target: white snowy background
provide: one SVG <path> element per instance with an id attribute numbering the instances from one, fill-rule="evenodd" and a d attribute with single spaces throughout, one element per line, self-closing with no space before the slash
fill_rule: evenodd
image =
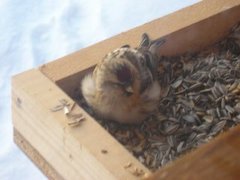
<path id="1" fill-rule="evenodd" d="M 24 71 L 28 69 L 33 68 L 73 52 L 124 31 L 175 11 L 198 2 L 200 0 L 170 0 L 166 1 L 162 0 L 123 0 L 119 1 L 109 0 L 41 0 L 37 1 L 33 0 L 0 0 L 0 97 L 0 180 L 6 180 L 10 179 L 17 180 L 41 180 L 46 178 L 34 165 L 19 149 L 13 142 L 13 135 L 11 113 L 11 89 L 10 80 L 11 76 Z"/>

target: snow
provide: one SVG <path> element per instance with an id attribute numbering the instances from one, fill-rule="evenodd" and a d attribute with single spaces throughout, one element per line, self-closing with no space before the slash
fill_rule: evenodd
<path id="1" fill-rule="evenodd" d="M 19 149 L 13 142 L 13 136 L 11 110 L 11 103 L 10 99 L 11 95 L 11 76 L 31 68 L 37 67 L 42 64 L 53 60 L 117 34 L 182 8 L 198 2 L 200 0 L 184 0 L 186 1 L 172 0 L 165 1 L 157 0 L 150 1 L 146 0 L 123 0 L 119 1 L 103 0 L 43 0 L 39 1 L 27 0 L 1 0 L 0 5 L 0 96 L 0 171 L 0 180 L 10 179 L 25 180 L 31 179 L 40 180 L 47 179 Z"/>

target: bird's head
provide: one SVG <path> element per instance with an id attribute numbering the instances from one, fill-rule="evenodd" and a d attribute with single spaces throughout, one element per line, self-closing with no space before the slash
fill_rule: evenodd
<path id="1" fill-rule="evenodd" d="M 101 91 L 105 90 L 105 93 L 112 93 L 116 95 L 123 95 L 124 97 L 128 97 L 139 93 L 140 85 L 139 71 L 138 70 L 136 66 L 130 61 L 129 60 L 127 56 L 121 55 L 121 50 L 123 49 L 119 49 L 117 53 L 113 52 L 109 55 L 105 57 L 98 67 L 95 73 L 96 81 L 97 79 L 97 85 Z"/>
<path id="2" fill-rule="evenodd" d="M 153 82 L 156 77 L 156 72 L 155 74 L 156 68 L 155 61 L 152 56 L 151 53 L 146 50 L 130 48 L 130 47 L 126 46 L 119 48 L 106 55 L 98 66 L 96 78 L 100 79 L 101 84 L 100 86 L 110 90 L 112 90 L 108 92 L 112 92 L 116 94 L 122 93 L 127 96 L 131 96 L 133 94 L 140 94 L 144 92 Z"/>

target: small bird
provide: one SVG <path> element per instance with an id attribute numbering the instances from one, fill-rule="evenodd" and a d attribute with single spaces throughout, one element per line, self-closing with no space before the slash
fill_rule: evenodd
<path id="1" fill-rule="evenodd" d="M 92 109 L 98 117 L 108 120 L 111 120 L 127 124 L 136 124 L 141 122 L 151 115 L 156 110 L 160 95 L 160 86 L 157 80 L 157 51 L 164 42 L 164 40 L 162 39 L 151 41 L 145 32 L 142 36 L 142 40 L 138 48 L 132 48 L 128 45 L 125 45 L 107 54 L 97 65 L 92 73 L 85 76 L 81 83 L 81 88 L 82 94 L 87 103 Z"/>

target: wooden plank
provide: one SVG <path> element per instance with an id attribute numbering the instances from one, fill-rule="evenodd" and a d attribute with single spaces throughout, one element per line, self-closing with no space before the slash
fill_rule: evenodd
<path id="1" fill-rule="evenodd" d="M 82 113 L 86 120 L 81 123 L 78 127 L 70 127 L 68 124 L 69 119 L 64 115 L 63 111 L 53 112 L 49 110 L 58 104 L 60 99 L 65 99 L 72 104 L 74 102 L 61 90 L 38 70 L 31 70 L 13 77 L 12 84 L 13 90 L 12 95 L 13 121 L 14 127 L 21 135 L 45 160 L 49 165 L 49 167 L 53 167 L 56 172 L 64 179 L 139 179 L 129 171 L 123 167 L 129 162 L 131 162 L 135 168 L 142 169 L 145 173 L 150 173 L 148 169 L 146 168 L 139 162 L 121 145 L 111 136 L 94 120 L 85 112 L 80 107 L 76 105 L 72 113 L 77 114 Z M 102 152 L 103 148 L 109 152 L 105 154 Z"/>
<path id="2" fill-rule="evenodd" d="M 189 179 L 202 180 L 215 179 L 219 180 L 234 179 L 239 179 L 240 175 L 240 124 L 236 127 L 231 129 L 225 133 L 221 134 L 213 140 L 190 153 L 185 156 L 166 166 L 147 179 L 149 180 L 172 179 L 184 180 Z"/>
<path id="3" fill-rule="evenodd" d="M 133 46 L 138 45 L 142 33 L 147 32 L 153 39 L 165 36 L 180 30 L 211 17 L 220 13 L 226 11 L 222 17 L 221 21 L 227 24 L 231 25 L 232 21 L 228 16 L 228 12 L 232 11 L 233 8 L 236 8 L 235 13 L 239 11 L 240 0 L 205 0 L 193 5 L 176 12 L 143 25 L 122 33 L 113 37 L 86 48 L 84 48 L 76 52 L 65 57 L 61 58 L 56 61 L 51 62 L 45 65 L 40 68 L 43 73 L 53 81 L 58 81 L 67 77 L 73 75 L 94 65 L 108 52 L 127 43 Z M 181 35 L 181 39 L 170 43 L 167 48 L 163 50 L 163 52 L 169 54 L 168 49 L 172 52 L 177 53 L 181 53 L 181 51 L 186 50 L 181 48 L 179 42 L 186 43 L 185 35 L 183 38 Z M 214 24 L 214 28 L 208 28 L 204 31 L 213 34 L 218 32 L 217 24 L 211 23 L 210 22 L 210 26 Z M 209 44 L 211 42 L 207 39 L 211 36 L 208 36 L 208 38 L 205 38 L 205 44 Z M 195 35 L 201 34 L 201 31 L 198 31 L 195 27 Z M 168 47 L 174 44 L 179 45 L 173 49 Z M 201 43 L 201 48 L 203 45 L 201 41 Z M 210 38 L 210 39 L 212 43 L 212 39 Z M 194 43 L 197 45 L 197 42 Z"/>
<path id="4" fill-rule="evenodd" d="M 74 113 L 82 113 L 87 120 L 83 122 L 79 127 L 73 128 L 67 125 L 68 120 L 62 111 L 53 113 L 49 109 L 57 105 L 59 99 L 63 98 L 73 103 L 72 99 L 56 86 L 53 82 L 55 82 L 68 94 L 73 95 L 75 90 L 80 82 L 82 76 L 94 66 L 106 53 L 119 46 L 127 42 L 133 46 L 137 45 L 140 37 L 143 32 L 148 32 L 152 38 L 165 36 L 167 40 L 166 46 L 161 49 L 162 54 L 174 54 L 181 53 L 187 50 L 195 51 L 204 47 L 218 40 L 223 37 L 232 25 L 240 20 L 240 0 L 205 0 L 195 5 L 126 32 L 92 46 L 50 63 L 43 66 L 38 70 L 31 70 L 22 74 L 18 75 L 13 78 L 13 120 L 15 131 L 20 136 L 15 136 L 15 141 L 32 157 L 40 156 L 39 160 L 44 166 L 43 170 L 50 178 L 55 176 L 59 178 L 68 179 L 139 179 L 124 167 L 128 162 L 132 163 L 134 168 L 141 169 L 148 174 L 152 174 L 141 164 L 121 145 L 113 138 L 95 121 L 82 109 L 78 106 L 74 109 Z M 237 153 L 240 149 L 240 143 L 237 138 L 239 135 L 239 126 L 233 130 L 205 145 L 165 167 L 148 179 L 168 178 L 169 179 L 225 178 L 234 178 L 240 175 L 237 171 L 239 171 L 239 158 Z M 109 153 L 105 154 L 101 153 L 102 149 L 107 149 Z M 213 24 L 215 28 L 211 28 Z"/>
<path id="5" fill-rule="evenodd" d="M 55 82 L 68 94 L 72 97 L 80 84 L 80 82 L 85 70 L 93 66 L 108 52 L 127 43 L 135 46 L 139 43 L 142 33 L 146 32 L 154 39 L 159 37 L 163 37 L 166 39 L 166 43 L 162 47 L 159 53 L 162 55 L 174 55 L 189 52 L 194 52 L 199 50 L 214 43 L 226 35 L 230 28 L 240 20 L 240 1 L 232 0 L 207 0 L 164 17 L 158 19 L 128 31 L 84 49 L 53 62 L 46 64 L 39 69 L 48 77 Z"/>
<path id="6" fill-rule="evenodd" d="M 64 178 L 60 176 L 60 175 L 45 159 L 22 135 L 14 127 L 14 141 L 21 149 L 32 161 L 40 169 L 50 180 L 53 179 L 61 180 Z"/>

